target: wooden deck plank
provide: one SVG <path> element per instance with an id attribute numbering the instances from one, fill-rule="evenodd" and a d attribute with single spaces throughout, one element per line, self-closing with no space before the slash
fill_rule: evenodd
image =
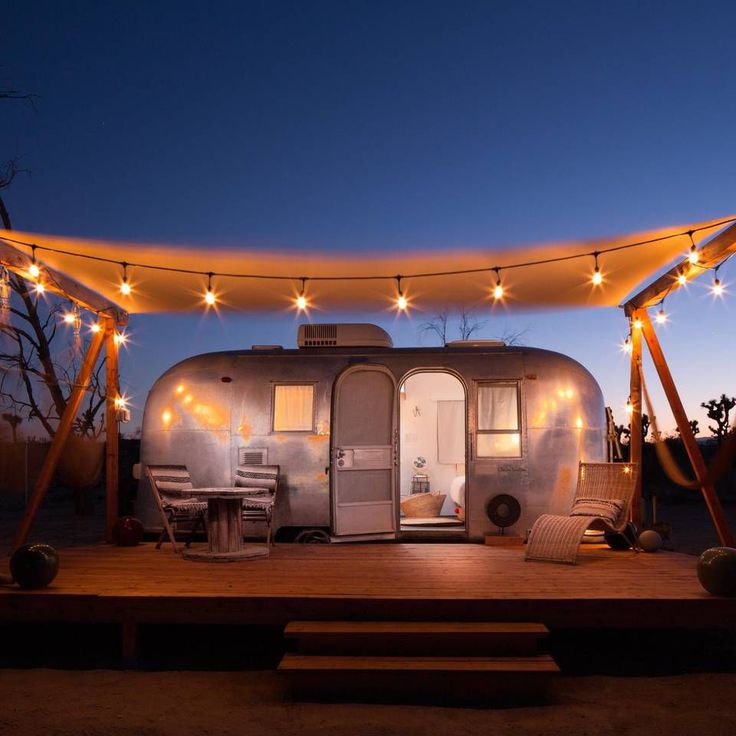
<path id="1" fill-rule="evenodd" d="M 149 622 L 270 623 L 283 625 L 292 620 L 315 619 L 439 620 L 534 621 L 553 626 L 610 625 L 653 627 L 686 625 L 733 627 L 736 621 L 736 600 L 710 596 L 702 589 L 696 577 L 694 557 L 664 552 L 653 554 L 618 552 L 591 546 L 583 548 L 577 567 L 523 561 L 523 548 L 497 548 L 473 544 L 276 545 L 269 558 L 223 565 L 202 565 L 184 560 L 167 549 L 155 550 L 152 543 L 130 548 L 99 546 L 62 549 L 60 573 L 50 588 L 34 592 L 0 587 L 0 620 L 123 620 Z"/>
<path id="2" fill-rule="evenodd" d="M 378 657 L 362 656 L 320 656 L 310 655 L 306 656 L 288 653 L 284 657 L 279 666 L 280 670 L 320 671 L 335 670 L 343 672 L 369 670 L 367 671 L 396 670 L 410 672 L 429 671 L 452 672 L 523 672 L 529 674 L 559 672 L 559 668 L 549 655 L 541 655 L 526 657 L 408 657 L 382 656 Z"/>

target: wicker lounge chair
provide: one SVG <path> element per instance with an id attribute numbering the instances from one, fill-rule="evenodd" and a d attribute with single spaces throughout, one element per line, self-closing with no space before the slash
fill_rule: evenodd
<path id="1" fill-rule="evenodd" d="M 236 467 L 235 478 L 235 486 L 252 489 L 254 493 L 243 499 L 243 521 L 255 522 L 264 521 L 267 526 L 266 544 L 270 546 L 273 512 L 279 480 L 280 465 L 240 465 Z"/>
<path id="2" fill-rule="evenodd" d="M 152 491 L 163 520 L 163 528 L 156 545 L 156 549 L 160 548 L 167 534 L 175 553 L 179 552 L 175 539 L 178 523 L 183 522 L 192 522 L 192 527 L 185 546 L 189 547 L 200 525 L 204 528 L 207 508 L 207 502 L 175 495 L 176 491 L 193 489 L 189 472 L 185 465 L 147 465 L 146 472 Z"/>
<path id="3" fill-rule="evenodd" d="M 571 511 L 568 516 L 546 514 L 539 517 L 531 528 L 526 554 L 526 560 L 547 561 L 571 564 L 576 564 L 579 547 L 585 531 L 591 529 L 620 533 L 625 533 L 629 520 L 638 471 L 638 465 L 627 463 L 580 463 L 576 491 Z"/>

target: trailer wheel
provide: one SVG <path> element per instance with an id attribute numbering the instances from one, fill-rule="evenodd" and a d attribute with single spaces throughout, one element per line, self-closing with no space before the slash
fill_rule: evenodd
<path id="1" fill-rule="evenodd" d="M 297 534 L 294 540 L 295 543 L 306 544 L 327 544 L 331 541 L 328 533 L 322 529 L 304 529 Z"/>

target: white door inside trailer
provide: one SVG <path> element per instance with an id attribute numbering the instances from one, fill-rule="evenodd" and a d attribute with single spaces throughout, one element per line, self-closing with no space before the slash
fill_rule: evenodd
<path id="1" fill-rule="evenodd" d="M 397 439 L 396 383 L 392 374 L 384 366 L 367 364 L 349 368 L 339 376 L 334 387 L 331 462 L 333 533 L 337 536 L 360 535 L 384 535 L 396 532 L 396 485 Z"/>

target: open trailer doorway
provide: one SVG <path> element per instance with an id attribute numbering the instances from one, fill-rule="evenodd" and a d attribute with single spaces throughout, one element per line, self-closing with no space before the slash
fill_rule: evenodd
<path id="1" fill-rule="evenodd" d="M 464 384 L 456 375 L 444 369 L 424 369 L 412 372 L 401 382 L 399 393 L 400 458 L 399 467 L 400 513 L 400 530 L 403 537 L 432 536 L 465 536 L 467 438 L 468 436 L 466 390 Z"/>

